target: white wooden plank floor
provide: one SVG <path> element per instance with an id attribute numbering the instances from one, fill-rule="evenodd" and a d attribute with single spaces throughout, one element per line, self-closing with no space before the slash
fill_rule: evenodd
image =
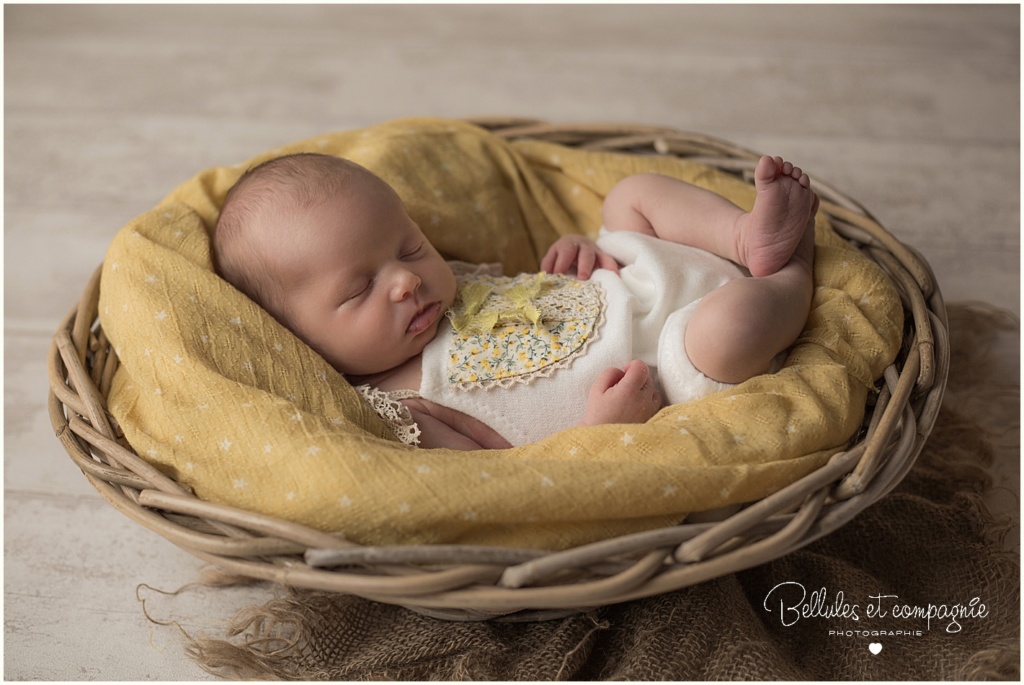
<path id="1" fill-rule="evenodd" d="M 1020 314 L 1019 8 L 1015 6 L 237 6 L 7 6 L 5 10 L 5 536 L 4 665 L 6 679 L 208 679 L 183 653 L 177 629 L 148 624 L 135 595 L 139 584 L 171 590 L 196 578 L 201 563 L 113 511 L 87 484 L 54 438 L 46 412 L 46 354 L 50 339 L 120 226 L 155 203 L 172 187 L 207 166 L 232 163 L 294 139 L 404 116 L 521 115 L 561 122 L 631 122 L 702 131 L 757 150 L 781 154 L 865 204 L 896 236 L 918 248 L 934 267 L 947 300 L 983 300 Z M 186 630 L 215 633 L 236 608 L 268 598 L 269 588 L 191 591 L 172 599 L 148 593 L 151 614 L 180 621 Z M 1012 493 L 1019 493 L 1019 453 L 1015 450 L 1001 461 L 996 478 Z M 1019 377 L 1019 337 L 1002 340 L 1000 365 Z M 1020 505 L 1011 493 L 1001 504 L 1016 512 Z"/>

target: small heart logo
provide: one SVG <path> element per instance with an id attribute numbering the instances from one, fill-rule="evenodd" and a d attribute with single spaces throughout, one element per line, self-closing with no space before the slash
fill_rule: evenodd
<path id="1" fill-rule="evenodd" d="M 880 643 L 874 642 L 870 643 L 868 648 L 870 652 L 874 655 L 878 655 L 882 650 L 882 644 Z"/>

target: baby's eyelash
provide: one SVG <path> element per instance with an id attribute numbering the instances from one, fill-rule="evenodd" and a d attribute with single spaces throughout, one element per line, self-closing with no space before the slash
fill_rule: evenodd
<path id="1" fill-rule="evenodd" d="M 415 248 L 403 254 L 402 257 L 406 258 L 414 256 L 420 253 L 424 247 L 424 243 L 419 243 Z"/>
<path id="2" fill-rule="evenodd" d="M 361 289 L 344 296 L 340 304 L 344 304 L 361 296 L 366 293 L 372 288 L 375 279 L 369 279 Z"/>

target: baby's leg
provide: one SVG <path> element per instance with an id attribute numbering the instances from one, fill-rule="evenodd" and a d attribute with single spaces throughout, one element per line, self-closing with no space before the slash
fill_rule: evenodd
<path id="1" fill-rule="evenodd" d="M 768 371 L 772 360 L 795 341 L 802 330 L 809 312 L 813 288 L 814 226 L 813 213 L 806 220 L 798 244 L 784 265 L 769 276 L 734 279 L 705 296 L 695 310 L 685 332 L 685 346 L 687 354 L 694 366 L 711 379 L 725 383 L 738 383 Z M 817 210 L 817 198 L 811 208 Z"/>
<path id="2" fill-rule="evenodd" d="M 774 357 L 793 343 L 805 324 L 813 291 L 814 217 L 819 203 L 806 174 L 781 158 L 764 157 L 759 160 L 754 173 L 757 194 L 753 209 L 748 213 L 719 195 L 673 178 L 647 174 L 629 177 L 613 188 L 604 202 L 604 217 L 607 230 L 629 230 L 700 248 L 746 267 L 754 277 L 735 279 L 702 298 L 687 326 L 684 342 L 687 354 L 696 368 L 713 380 L 735 384 L 767 371 Z"/>
<path id="3" fill-rule="evenodd" d="M 748 268 L 754 277 L 768 275 L 785 266 L 799 242 L 816 198 L 806 174 L 781 158 L 764 156 L 760 159 L 755 169 L 756 200 L 751 212 L 746 212 L 728 200 L 710 191 L 666 176 L 643 174 L 627 177 L 613 188 L 605 200 L 603 211 L 605 226 L 609 231 L 624 230 L 638 232 L 703 249 Z"/>

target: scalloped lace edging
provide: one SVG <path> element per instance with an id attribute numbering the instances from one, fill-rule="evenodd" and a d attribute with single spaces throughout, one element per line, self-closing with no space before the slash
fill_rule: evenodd
<path id="1" fill-rule="evenodd" d="M 401 442 L 414 447 L 419 445 L 421 432 L 410 411 L 400 400 L 419 396 L 417 392 L 410 390 L 384 391 L 365 384 L 354 388 L 388 426 Z"/>

